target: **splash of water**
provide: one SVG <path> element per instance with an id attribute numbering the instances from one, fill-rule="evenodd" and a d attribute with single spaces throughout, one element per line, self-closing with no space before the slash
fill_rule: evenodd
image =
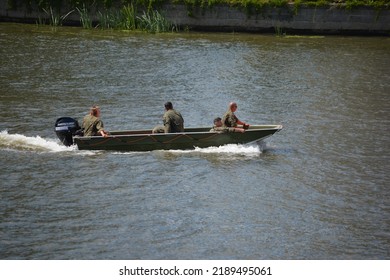
<path id="1" fill-rule="evenodd" d="M 51 152 L 56 152 L 73 151 L 77 149 L 76 146 L 67 147 L 63 145 L 56 140 L 52 139 L 45 139 L 39 136 L 31 137 L 26 136 L 21 134 L 9 134 L 7 130 L 5 130 L 0 132 L 0 149 L 20 150 L 25 151 Z"/>
<path id="2" fill-rule="evenodd" d="M 262 152 L 262 147 L 257 145 L 246 145 L 232 144 L 228 144 L 226 145 L 217 147 L 213 147 L 203 148 L 195 147 L 195 150 L 170 150 L 170 152 L 175 153 L 190 153 L 213 154 L 227 155 L 232 154 L 236 155 L 253 156 L 257 156 L 261 154 Z"/>

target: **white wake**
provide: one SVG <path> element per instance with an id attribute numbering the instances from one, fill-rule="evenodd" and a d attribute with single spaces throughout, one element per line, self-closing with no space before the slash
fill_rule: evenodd
<path id="1" fill-rule="evenodd" d="M 39 136 L 31 137 L 20 134 L 9 134 L 7 130 L 5 130 L 0 132 L 0 149 L 21 150 L 28 151 L 51 152 L 57 152 L 72 151 L 77 150 L 76 146 L 67 147 L 61 144 L 58 140 L 54 139 L 45 139 Z"/>

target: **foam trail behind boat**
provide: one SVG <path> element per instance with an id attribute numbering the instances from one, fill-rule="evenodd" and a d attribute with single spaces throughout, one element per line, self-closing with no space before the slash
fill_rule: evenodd
<path id="1" fill-rule="evenodd" d="M 257 156 L 261 154 L 262 150 L 260 146 L 256 145 L 245 145 L 229 144 L 222 146 L 218 147 L 214 147 L 202 148 L 195 147 L 195 150 L 171 150 L 168 152 L 179 153 L 192 153 L 197 152 L 195 153 L 210 154 L 231 154 L 249 156 Z"/>
<path id="2" fill-rule="evenodd" d="M 5 130 L 0 132 L 0 149 L 21 150 L 26 151 L 49 152 L 57 152 L 72 151 L 78 148 L 74 147 L 76 146 L 67 147 L 61 144 L 55 139 L 45 139 L 39 136 L 31 137 L 20 134 L 10 134 Z"/>

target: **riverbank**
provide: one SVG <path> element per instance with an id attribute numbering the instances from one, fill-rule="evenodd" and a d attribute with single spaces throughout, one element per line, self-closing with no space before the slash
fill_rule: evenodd
<path id="1" fill-rule="evenodd" d="M 302 5 L 298 7 L 292 4 L 279 7 L 264 7 L 260 9 L 245 9 L 224 5 L 214 5 L 209 7 L 191 6 L 170 3 L 161 5 L 159 9 L 166 19 L 171 22 L 181 30 L 206 31 L 229 32 L 246 32 L 287 34 L 322 34 L 345 35 L 390 35 L 390 10 L 371 7 L 356 7 L 349 9 L 339 5 L 315 6 L 306 6 Z M 37 8 L 28 9 L 21 6 L 16 9 L 10 9 L 3 0 L 0 4 L 0 21 L 11 22 L 36 23 L 54 16 L 48 12 L 44 13 Z M 70 8 L 62 7 L 57 17 L 62 20 L 61 25 L 81 25 L 81 14 Z M 96 7 L 89 10 L 89 17 L 93 23 L 98 21 L 98 11 Z"/>
<path id="2" fill-rule="evenodd" d="M 279 33 L 331 34 L 348 35 L 390 35 L 390 10 L 378 10 L 368 7 L 358 7 L 351 10 L 341 8 L 335 5 L 331 5 L 323 7 L 318 7 L 302 6 L 297 9 L 294 5 L 289 5 L 281 7 L 265 7 L 258 13 L 249 13 L 236 8 L 222 5 L 213 7 L 209 9 L 193 8 L 189 17 L 185 6 L 176 5 L 169 5 L 164 7 L 168 19 L 180 26 L 189 26 L 192 30 L 211 31 L 244 32 Z"/>

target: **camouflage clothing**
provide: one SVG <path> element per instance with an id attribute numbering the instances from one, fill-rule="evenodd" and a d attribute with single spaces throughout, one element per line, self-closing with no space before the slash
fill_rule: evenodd
<path id="1" fill-rule="evenodd" d="M 223 126 L 213 126 L 213 128 L 209 131 L 212 132 L 224 133 L 229 132 L 234 132 L 234 128 L 231 128 Z"/>
<path id="2" fill-rule="evenodd" d="M 177 111 L 173 109 L 169 109 L 171 110 L 166 111 L 163 117 L 164 131 L 166 133 L 184 132 L 184 121 L 182 115 Z"/>
<path id="3" fill-rule="evenodd" d="M 229 127 L 236 127 L 237 125 L 238 119 L 235 115 L 231 110 L 230 110 L 226 112 L 222 119 L 222 122 L 224 126 Z"/>
<path id="4" fill-rule="evenodd" d="M 98 118 L 94 116 L 89 114 L 90 115 L 86 115 L 83 120 L 82 128 L 84 132 L 84 136 L 100 136 L 100 131 L 104 130 L 104 126 L 102 121 Z"/>

